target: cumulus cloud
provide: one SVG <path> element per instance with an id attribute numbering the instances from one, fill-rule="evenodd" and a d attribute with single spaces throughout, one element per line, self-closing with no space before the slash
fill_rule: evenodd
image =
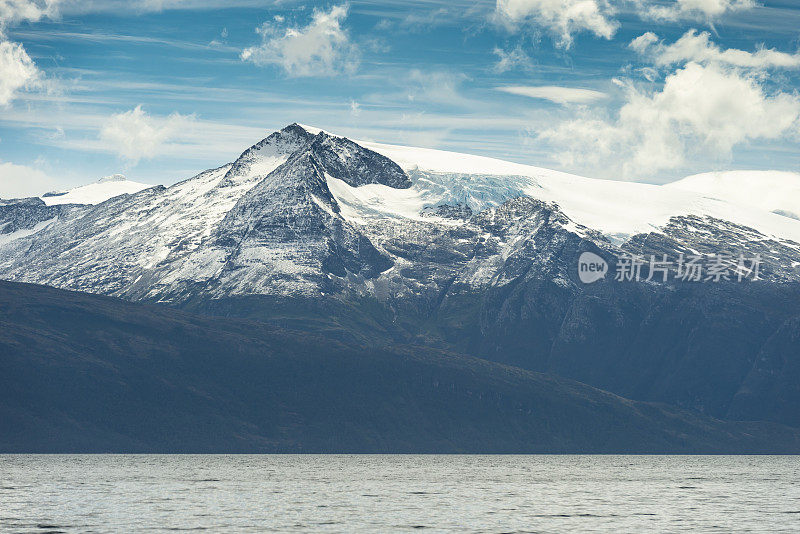
<path id="1" fill-rule="evenodd" d="M 800 53 L 790 54 L 772 49 L 761 48 L 753 52 L 736 49 L 729 49 L 723 50 L 711 41 L 711 35 L 707 32 L 699 33 L 695 30 L 690 30 L 674 43 L 667 45 L 660 41 L 657 35 L 651 32 L 646 33 L 636 38 L 628 46 L 638 53 L 651 59 L 658 66 L 667 66 L 681 64 L 691 61 L 701 63 L 715 62 L 736 67 L 756 69 L 777 68 L 800 68 Z"/>
<path id="2" fill-rule="evenodd" d="M 533 60 L 519 45 L 511 49 L 505 50 L 497 47 L 492 51 L 498 58 L 492 69 L 495 72 L 500 74 L 515 70 L 531 70 L 533 67 Z"/>
<path id="3" fill-rule="evenodd" d="M 34 22 L 48 16 L 54 16 L 58 5 L 58 0 L 0 0 L 0 106 L 8 106 L 18 95 L 20 91 L 38 86 L 42 77 L 41 73 L 22 45 L 6 40 L 5 33 L 8 27 L 24 21 Z"/>
<path id="4" fill-rule="evenodd" d="M 6 27 L 25 21 L 35 22 L 45 17 L 52 17 L 56 14 L 60 0 L 0 0 L 0 32 Z"/>
<path id="5" fill-rule="evenodd" d="M 632 40 L 628 46 L 633 50 L 642 55 L 644 55 L 653 45 L 659 41 L 659 37 L 653 32 L 647 32 Z"/>
<path id="6" fill-rule="evenodd" d="M 756 77 L 740 69 L 731 69 L 717 63 L 702 64 L 690 62 L 667 77 L 662 89 L 650 92 L 627 86 L 627 98 L 617 115 L 611 118 L 588 116 L 565 122 L 554 128 L 540 133 L 540 137 L 556 148 L 562 164 L 573 167 L 604 169 L 604 174 L 629 178 L 649 176 L 662 170 L 683 167 L 690 156 L 729 157 L 734 146 L 753 140 L 774 140 L 796 133 L 800 119 L 800 97 L 787 93 L 767 94 Z"/>
<path id="7" fill-rule="evenodd" d="M 496 7 L 496 12 L 500 19 L 511 25 L 516 25 L 528 22 L 544 27 L 554 33 L 558 39 L 557 43 L 560 47 L 569 48 L 572 44 L 574 34 L 583 31 L 588 31 L 602 38 L 611 40 L 620 24 L 613 18 L 614 12 L 612 4 L 607 0 L 497 0 Z"/>
<path id="8" fill-rule="evenodd" d="M 314 9 L 310 23 L 306 26 L 297 28 L 287 26 L 282 18 L 266 22 L 256 30 L 263 40 L 259 45 L 244 49 L 241 54 L 241 59 L 260 66 L 273 65 L 280 67 L 290 76 L 327 76 L 354 70 L 358 61 L 358 49 L 342 25 L 348 14 L 348 5 L 333 6 L 329 11 Z"/>
<path id="9" fill-rule="evenodd" d="M 40 72 L 21 44 L 5 41 L 0 41 L 0 106 L 7 106 L 17 95 L 19 91 L 36 85 L 40 79 Z"/>
<path id="10" fill-rule="evenodd" d="M 756 0 L 676 0 L 668 5 L 655 4 L 651 2 L 639 0 L 640 14 L 646 18 L 658 20 L 671 21 L 682 19 L 706 20 L 710 21 L 728 13 L 751 9 L 757 6 Z"/>
<path id="11" fill-rule="evenodd" d="M 495 18 L 511 29 L 519 29 L 529 23 L 545 29 L 556 35 L 558 47 L 571 48 L 576 33 L 589 32 L 600 38 L 612 39 L 621 24 L 615 17 L 617 12 L 632 9 L 643 19 L 663 22 L 683 20 L 693 20 L 707 22 L 710 26 L 716 20 L 729 13 L 751 9 L 758 6 L 756 0 L 496 0 Z"/>
<path id="12" fill-rule="evenodd" d="M 800 94 L 767 89 L 766 69 L 800 69 L 800 55 L 763 48 L 752 51 L 724 49 L 713 43 L 709 33 L 690 30 L 672 44 L 665 43 L 654 33 L 648 32 L 632 40 L 628 46 L 653 64 L 645 69 L 650 88 L 666 72 L 670 72 L 657 89 L 642 89 L 629 82 L 616 80 L 625 92 L 625 102 L 611 118 L 588 110 L 581 116 L 539 134 L 555 148 L 562 163 L 574 167 L 604 169 L 606 175 L 637 179 L 663 171 L 683 167 L 693 158 L 728 159 L 736 146 L 759 140 L 788 139 L 800 132 Z"/>
<path id="13" fill-rule="evenodd" d="M 174 113 L 166 117 L 153 117 L 146 113 L 140 105 L 132 110 L 111 116 L 101 130 L 100 139 L 105 143 L 107 148 L 133 163 L 137 163 L 140 159 L 148 159 L 163 153 L 169 146 L 171 142 L 181 139 L 188 134 L 195 120 L 195 116 L 188 116 Z"/>
<path id="14" fill-rule="evenodd" d="M 31 167 L 0 161 L 0 197 L 5 199 L 38 196 L 57 187 L 57 181 L 47 175 L 44 171 Z"/>
<path id="15" fill-rule="evenodd" d="M 511 94 L 537 99 L 542 99 L 561 104 L 587 104 L 607 98 L 608 95 L 602 92 L 580 88 L 556 86 L 503 86 L 495 88 L 496 90 Z"/>

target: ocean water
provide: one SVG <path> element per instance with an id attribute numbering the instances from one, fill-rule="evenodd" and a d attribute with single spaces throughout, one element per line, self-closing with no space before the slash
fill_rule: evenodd
<path id="1" fill-rule="evenodd" d="M 0 532 L 166 532 L 198 530 L 208 532 L 541 532 L 800 532 L 800 457 L 754 456 L 559 456 L 319 455 L 0 455 Z"/>

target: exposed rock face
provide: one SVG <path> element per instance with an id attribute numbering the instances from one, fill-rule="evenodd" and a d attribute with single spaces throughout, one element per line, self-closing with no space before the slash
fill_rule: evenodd
<path id="1" fill-rule="evenodd" d="M 412 184 L 405 172 L 394 162 L 345 138 L 335 137 L 323 132 L 317 135 L 309 149 L 319 161 L 323 169 L 330 175 L 345 182 L 349 185 L 355 187 L 370 184 L 380 184 L 395 188 L 409 188 Z"/>
<path id="2" fill-rule="evenodd" d="M 55 219 L 71 210 L 70 206 L 47 206 L 40 198 L 23 198 L 25 199 L 4 200 L 0 199 L 0 235 L 13 233 L 26 230 L 33 230 L 44 223 Z"/>

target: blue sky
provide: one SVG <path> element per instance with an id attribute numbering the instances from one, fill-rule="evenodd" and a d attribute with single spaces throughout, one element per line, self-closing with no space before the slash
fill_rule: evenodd
<path id="1" fill-rule="evenodd" d="M 477 153 L 596 177 L 661 183 L 696 172 L 729 169 L 800 170 L 800 105 L 800 6 L 792 0 L 563 0 L 319 2 L 228 0 L 0 0 L 0 198 L 83 184 L 119 172 L 136 181 L 168 184 L 232 160 L 249 145 L 290 122 L 310 124 L 353 138 Z"/>

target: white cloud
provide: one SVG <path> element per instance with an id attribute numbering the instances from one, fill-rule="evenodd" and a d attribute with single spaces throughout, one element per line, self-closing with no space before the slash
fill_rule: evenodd
<path id="1" fill-rule="evenodd" d="M 602 92 L 587 89 L 579 88 L 555 86 L 503 86 L 495 88 L 496 90 L 511 94 L 537 99 L 542 99 L 561 104 L 586 104 L 607 98 L 608 95 Z"/>
<path id="2" fill-rule="evenodd" d="M 399 27 L 411 33 L 428 31 L 452 19 L 456 15 L 444 7 L 439 7 L 428 10 L 418 9 L 412 10 L 399 21 Z"/>
<path id="3" fill-rule="evenodd" d="M 611 39 L 619 26 L 618 22 L 613 19 L 614 10 L 609 0 L 497 0 L 496 7 L 496 12 L 502 20 L 513 25 L 526 22 L 531 22 L 541 26 L 555 33 L 558 37 L 558 45 L 568 49 L 573 43 L 573 34 L 583 31 L 589 31 L 602 38 Z"/>
<path id="4" fill-rule="evenodd" d="M 146 11 L 161 11 L 168 7 L 169 7 L 170 3 L 163 0 L 140 0 L 140 4 L 139 9 Z"/>
<path id="5" fill-rule="evenodd" d="M 18 95 L 21 90 L 33 88 L 41 83 L 41 73 L 22 45 L 9 41 L 5 37 L 5 32 L 8 27 L 24 21 L 35 22 L 45 17 L 52 17 L 56 15 L 56 11 L 60 0 L 0 0 L 0 106 L 8 106 Z"/>
<path id="6" fill-rule="evenodd" d="M 0 197 L 5 199 L 37 196 L 54 189 L 58 186 L 58 182 L 42 171 L 36 168 L 15 164 L 8 162 L 0 162 Z"/>
<path id="7" fill-rule="evenodd" d="M 557 46 L 570 49 L 575 35 L 580 32 L 589 32 L 600 38 L 611 39 L 621 25 L 615 16 L 618 11 L 626 11 L 632 8 L 642 19 L 663 22 L 667 21 L 690 20 L 703 21 L 713 26 L 714 21 L 727 14 L 754 8 L 759 5 L 756 0 L 496 0 L 495 19 L 504 24 L 510 29 L 518 29 L 526 23 L 530 23 L 548 30 L 557 36 Z"/>
<path id="8" fill-rule="evenodd" d="M 509 71 L 518 70 L 531 70 L 533 67 L 533 62 L 530 56 L 519 45 L 512 49 L 506 50 L 496 47 L 492 52 L 499 58 L 493 67 L 493 71 L 501 74 Z"/>
<path id="9" fill-rule="evenodd" d="M 750 9 L 757 6 L 756 0 L 677 0 L 666 6 L 640 0 L 640 13 L 643 17 L 658 20 L 672 20 L 687 19 L 706 20 L 710 21 L 728 13 Z"/>
<path id="10" fill-rule="evenodd" d="M 406 100 L 417 105 L 439 105 L 449 107 L 460 107 L 464 109 L 474 109 L 478 102 L 464 97 L 461 91 L 461 84 L 469 78 L 463 73 L 444 71 L 424 71 L 417 69 L 411 69 L 403 81 L 409 85 L 405 95 Z"/>
<path id="11" fill-rule="evenodd" d="M 0 106 L 7 106 L 17 95 L 19 91 L 36 85 L 40 79 L 40 72 L 25 50 L 20 44 L 7 41 L 0 41 Z"/>
<path id="12" fill-rule="evenodd" d="M 560 151 L 559 158 L 563 164 L 572 167 L 603 169 L 606 175 L 642 178 L 666 169 L 680 168 L 692 157 L 728 158 L 735 146 L 754 140 L 774 140 L 793 135 L 800 124 L 800 96 L 786 93 L 767 94 L 756 78 L 743 72 L 712 63 L 707 65 L 691 62 L 667 77 L 661 91 L 643 92 L 629 85 L 627 99 L 613 120 L 595 116 L 587 116 L 566 122 L 538 135 Z"/>
<path id="13" fill-rule="evenodd" d="M 25 21 L 35 22 L 45 17 L 51 17 L 55 16 L 60 0 L 0 0 L 0 34 L 5 27 Z"/>
<path id="14" fill-rule="evenodd" d="M 60 0 L 63 12 L 71 15 L 76 14 L 96 13 L 133 14 L 145 12 L 156 12 L 168 10 L 208 10 L 215 9 L 248 8 L 262 9 L 268 4 L 276 5 L 289 3 L 278 0 L 269 3 L 264 0 Z"/>
<path id="15" fill-rule="evenodd" d="M 650 47 L 659 41 L 658 37 L 655 33 L 651 32 L 647 32 L 634 39 L 630 42 L 628 46 L 633 50 L 642 55 L 646 53 Z"/>
<path id="16" fill-rule="evenodd" d="M 763 48 L 753 52 L 736 49 L 729 49 L 723 50 L 710 40 L 711 35 L 707 32 L 699 33 L 695 30 L 690 30 L 673 44 L 667 45 L 659 41 L 658 37 L 652 32 L 646 33 L 632 41 L 629 46 L 639 54 L 651 57 L 656 66 L 665 66 L 676 65 L 692 61 L 700 63 L 716 62 L 736 67 L 760 69 L 771 68 L 800 68 L 800 53 L 790 54 L 771 49 Z"/>
<path id="17" fill-rule="evenodd" d="M 632 40 L 628 47 L 651 61 L 656 68 L 678 67 L 666 77 L 660 89 L 643 91 L 626 82 L 617 81 L 627 92 L 626 101 L 615 117 L 609 118 L 588 111 L 581 117 L 540 133 L 540 137 L 558 149 L 561 162 L 572 167 L 604 169 L 609 176 L 639 177 L 651 176 L 660 171 L 683 167 L 692 159 L 729 159 L 735 147 L 759 140 L 788 139 L 800 133 L 800 96 L 795 92 L 766 91 L 764 70 L 777 68 L 800 69 L 800 53 L 790 54 L 773 49 L 759 48 L 752 52 L 738 49 L 723 49 L 712 42 L 710 33 L 690 30 L 672 44 L 666 44 L 654 33 L 648 32 Z M 672 8 L 692 11 L 703 8 L 709 17 L 725 13 L 718 2 L 677 2 Z M 662 76 L 658 70 L 647 66 L 643 71 L 651 84 Z"/>
<path id="18" fill-rule="evenodd" d="M 261 66 L 274 65 L 281 67 L 289 76 L 327 76 L 354 70 L 358 60 L 358 50 L 356 44 L 352 43 L 346 30 L 342 28 L 342 24 L 348 13 L 348 7 L 344 5 L 332 7 L 328 12 L 314 9 L 311 22 L 305 27 L 297 28 L 284 26 L 282 19 L 264 23 L 256 32 L 262 37 L 262 44 L 242 50 L 241 59 Z"/>
<path id="19" fill-rule="evenodd" d="M 101 129 L 100 138 L 105 144 L 108 149 L 135 163 L 142 159 L 149 159 L 165 152 L 170 148 L 171 142 L 185 137 L 191 129 L 195 120 L 194 116 L 187 116 L 174 113 L 166 117 L 152 117 L 143 110 L 140 105 L 132 110 L 111 116 Z"/>

